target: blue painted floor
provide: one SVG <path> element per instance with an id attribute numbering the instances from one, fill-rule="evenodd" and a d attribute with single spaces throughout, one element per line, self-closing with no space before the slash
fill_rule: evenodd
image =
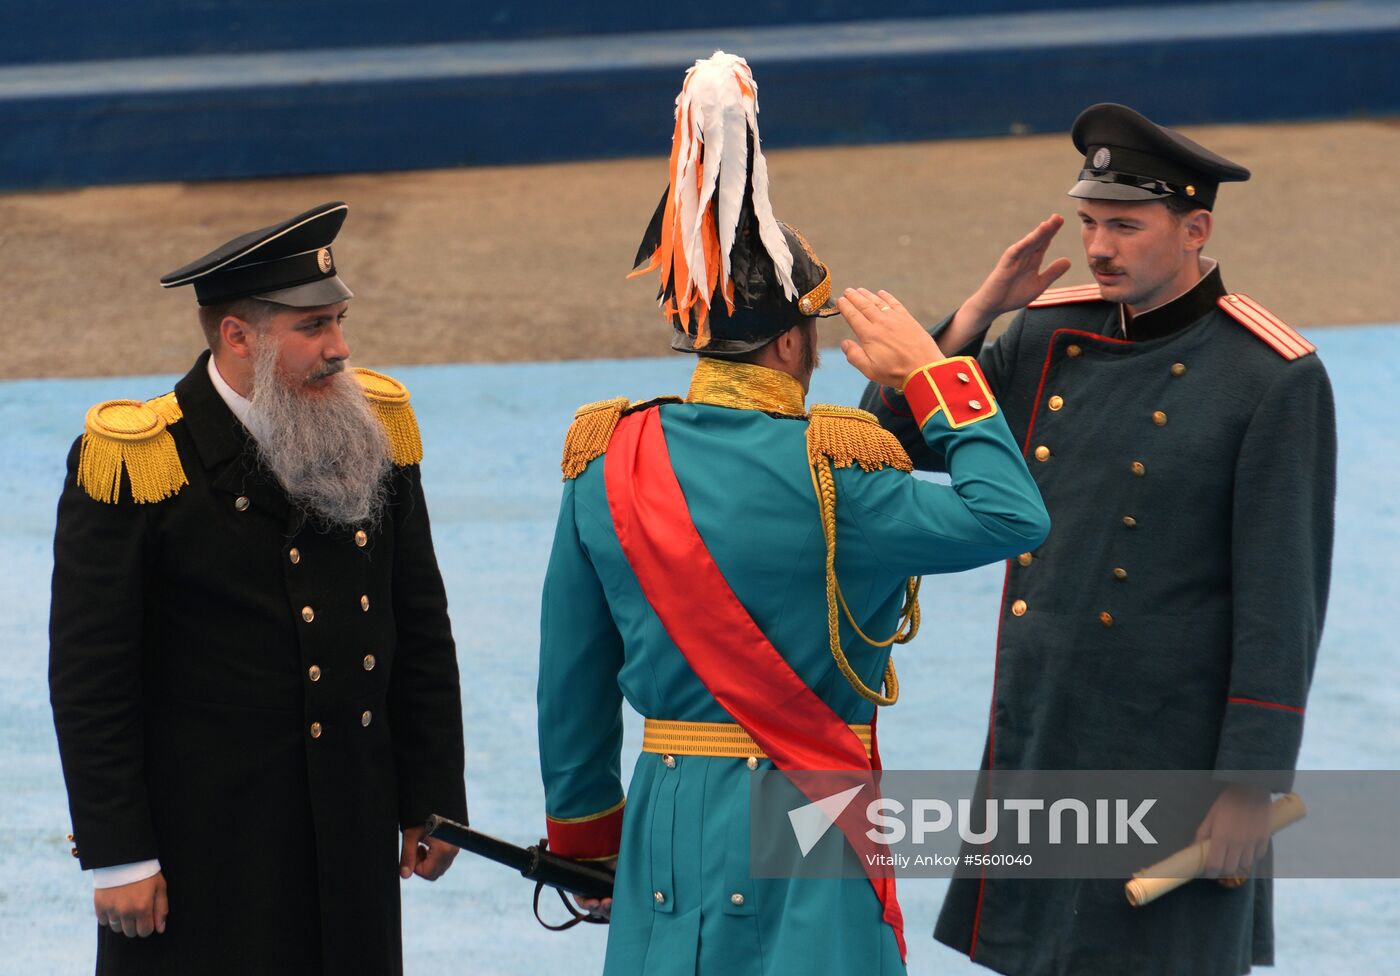
<path id="1" fill-rule="evenodd" d="M 426 443 L 425 480 L 459 645 L 468 741 L 468 776 L 472 821 L 482 829 L 528 843 L 542 831 L 542 803 L 535 756 L 534 684 L 538 595 L 560 492 L 557 462 L 563 433 L 578 403 L 624 394 L 637 398 L 684 391 L 691 361 L 679 356 L 665 359 L 495 366 L 438 366 L 389 369 L 410 386 Z M 53 516 L 66 453 L 89 405 L 104 398 L 150 397 L 170 389 L 173 377 L 0 383 L 0 537 L 6 541 L 0 596 L 5 622 L 0 717 L 0 974 L 90 973 L 94 948 L 90 882 L 67 853 L 68 816 L 47 702 L 46 629 Z M 1336 387 L 1341 443 L 1336 556 L 1331 606 L 1309 714 L 1301 766 L 1309 768 L 1399 768 L 1400 669 L 1396 652 L 1400 507 L 1395 486 L 1400 480 L 1400 325 L 1312 332 Z M 996 568 L 930 580 L 924 591 L 924 627 L 917 641 L 898 652 L 903 697 L 882 719 L 882 750 L 888 768 L 955 768 L 975 765 L 982 746 L 1001 570 Z M 592 973 L 600 969 L 605 931 L 591 926 L 558 935 L 541 930 L 530 916 L 531 887 L 503 868 L 465 857 L 435 886 L 415 879 L 404 886 L 406 963 L 408 974 Z M 1283 881 L 1277 893 L 1278 974 L 1391 973 L 1400 954 L 1400 881 Z M 901 899 L 909 928 L 911 973 L 984 973 L 929 938 L 945 882 L 902 882 Z M 814 384 L 813 401 L 854 402 L 863 383 L 834 351 Z M 627 763 L 640 742 L 639 722 L 630 722 Z"/>

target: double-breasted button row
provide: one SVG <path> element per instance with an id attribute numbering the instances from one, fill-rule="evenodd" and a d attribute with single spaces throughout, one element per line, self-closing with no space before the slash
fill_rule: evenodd
<path id="1" fill-rule="evenodd" d="M 322 669 L 319 665 L 313 664 L 308 668 L 308 677 L 310 681 L 314 683 L 320 680 L 323 673 Z M 368 672 L 375 668 L 377 661 L 373 654 L 364 655 L 362 662 L 363 669 Z"/>
<path id="2" fill-rule="evenodd" d="M 308 604 L 301 609 L 301 617 L 305 623 L 312 623 L 315 618 L 315 609 Z M 360 604 L 362 611 L 369 612 L 369 598 L 367 594 L 360 597 Z M 368 665 L 365 670 L 371 669 L 372 665 Z"/>
<path id="3" fill-rule="evenodd" d="M 318 721 L 313 721 L 309 727 L 309 733 L 312 739 L 318 739 L 323 736 L 324 730 L 322 724 Z M 372 721 L 372 712 L 369 710 L 364 710 L 360 717 L 360 724 L 364 727 L 368 727 Z"/>

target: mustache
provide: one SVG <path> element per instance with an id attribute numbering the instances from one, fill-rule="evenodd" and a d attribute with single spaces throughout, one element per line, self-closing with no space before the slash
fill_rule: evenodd
<path id="1" fill-rule="evenodd" d="M 1124 269 L 1115 266 L 1105 259 L 1091 259 L 1089 262 L 1091 270 L 1107 274 L 1117 274 L 1124 273 Z"/>
<path id="2" fill-rule="evenodd" d="M 344 359 L 337 359 L 328 361 L 310 372 L 306 378 L 306 382 L 312 383 L 344 371 L 346 367 Z"/>

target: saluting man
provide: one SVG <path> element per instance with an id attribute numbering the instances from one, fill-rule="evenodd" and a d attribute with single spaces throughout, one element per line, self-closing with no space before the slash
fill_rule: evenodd
<path id="1" fill-rule="evenodd" d="M 1049 508 L 1054 527 L 1046 542 L 1009 561 L 1001 613 L 990 725 L 983 760 L 986 769 L 1210 769 L 1225 786 L 1199 827 L 1198 839 L 1211 839 L 1209 873 L 1233 877 L 1266 851 L 1269 793 L 1290 786 L 1326 604 L 1332 550 L 1336 452 L 1333 395 L 1313 345 L 1254 300 L 1226 290 L 1216 261 L 1205 256 L 1219 183 L 1248 179 L 1250 171 L 1121 105 L 1099 103 L 1078 116 L 1071 137 L 1085 161 L 1072 189 L 1093 284 L 1040 292 L 1070 267 L 1064 258 L 1040 270 L 1046 247 L 1063 221 L 1054 216 L 1006 252 L 983 286 L 933 332 L 942 347 L 978 356 Z M 982 964 L 1008 974 L 1237 974 L 1274 960 L 1270 881 L 1255 879 L 1236 889 L 1202 879 L 1141 909 L 1128 907 L 1120 880 L 988 880 L 954 880 L 934 935 Z M 864 402 L 907 445 L 917 467 L 938 470 L 948 459 L 924 444 L 898 391 L 874 383 Z M 984 334 L 996 315 L 1028 305 L 997 341 L 983 348 Z"/>
<path id="2" fill-rule="evenodd" d="M 349 209 L 337 201 L 240 237 L 161 280 L 165 288 L 193 284 L 208 347 L 172 392 L 148 401 L 122 400 L 95 405 L 71 454 L 57 521 L 51 617 L 50 688 L 78 859 L 94 876 L 98 974 L 380 974 L 401 972 L 399 876 L 435 879 L 447 869 L 456 850 L 436 840 L 420 844 L 428 813 L 466 814 L 458 672 L 442 580 L 435 559 L 419 470 L 421 447 L 406 388 L 385 375 L 348 368 L 344 322 L 351 293 L 337 275 L 331 245 Z"/>
<path id="3" fill-rule="evenodd" d="M 637 273 L 661 271 L 663 308 L 673 326 L 673 349 L 699 356 L 688 395 L 633 404 L 625 397 L 581 407 L 566 439 L 561 508 L 543 594 L 538 700 L 540 743 L 550 849 L 564 855 L 618 863 L 605 970 L 608 974 L 903 974 L 902 920 L 891 879 L 758 879 L 751 877 L 748 809 L 751 771 L 767 768 L 868 771 L 878 767 L 874 712 L 899 694 L 888 645 L 914 635 L 918 576 L 977 567 L 1038 544 L 1048 530 L 1043 505 L 974 358 L 946 360 L 928 334 L 911 322 L 885 322 L 867 295 L 841 298 L 858 336 L 846 352 L 868 376 L 904 385 L 920 411 L 920 436 L 950 459 L 951 487 L 913 479 L 907 456 L 869 414 L 849 408 L 804 404 L 816 356 L 815 317 L 833 314 L 830 274 L 798 232 L 773 218 L 756 124 L 757 87 L 744 60 L 719 52 L 691 68 L 677 106 L 670 185 L 642 242 Z M 624 696 L 646 720 L 644 746 L 625 799 L 619 773 Z"/>

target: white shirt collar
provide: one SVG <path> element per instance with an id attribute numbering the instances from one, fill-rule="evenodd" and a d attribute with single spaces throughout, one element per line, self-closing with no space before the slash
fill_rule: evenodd
<path id="1" fill-rule="evenodd" d="M 237 419 L 251 433 L 251 429 L 248 420 L 252 405 L 250 400 L 237 393 L 226 381 L 222 376 L 216 365 L 214 357 L 211 355 L 208 362 L 208 372 L 212 383 L 215 389 Z"/>

